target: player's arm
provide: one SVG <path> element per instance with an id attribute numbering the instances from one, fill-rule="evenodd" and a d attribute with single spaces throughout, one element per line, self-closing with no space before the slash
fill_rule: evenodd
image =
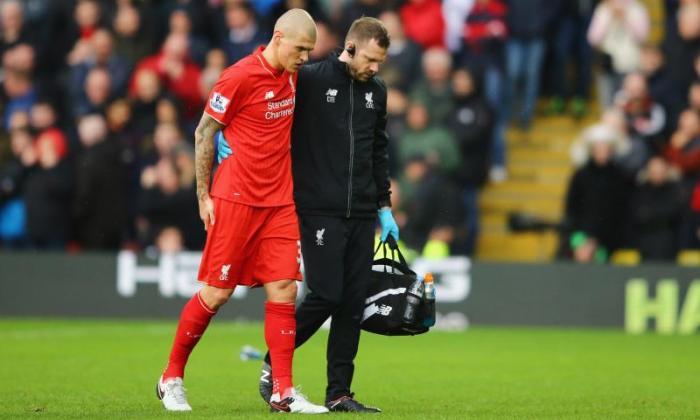
<path id="1" fill-rule="evenodd" d="M 200 217 L 204 224 L 205 230 L 215 223 L 213 203 L 209 195 L 211 174 L 214 156 L 214 142 L 215 134 L 224 126 L 206 113 L 204 113 L 195 131 L 195 164 L 197 191 L 199 206 Z"/>
<path id="2" fill-rule="evenodd" d="M 388 135 L 386 131 L 387 117 L 386 105 L 387 99 L 387 95 L 385 87 L 382 82 L 383 90 L 381 96 L 380 107 L 377 120 L 375 124 L 373 148 L 373 175 L 376 186 L 377 196 L 378 215 L 382 229 L 380 240 L 385 241 L 390 234 L 397 242 L 399 238 L 399 230 L 392 213 L 391 208 L 388 152 L 389 144 Z"/>
<path id="3" fill-rule="evenodd" d="M 386 90 L 384 90 L 378 102 L 380 104 L 374 130 L 373 153 L 373 176 L 376 186 L 378 208 L 387 207 L 391 207 L 389 172 L 389 161 L 388 154 L 389 142 L 388 135 L 386 131 L 387 118 L 386 105 Z"/>

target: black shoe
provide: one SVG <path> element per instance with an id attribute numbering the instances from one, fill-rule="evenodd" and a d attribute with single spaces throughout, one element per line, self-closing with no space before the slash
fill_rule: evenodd
<path id="1" fill-rule="evenodd" d="M 349 395 L 343 396 L 334 400 L 330 401 L 326 403 L 326 407 L 332 412 L 349 412 L 372 413 L 379 413 L 382 411 L 378 408 L 366 406 L 359 402 L 354 399 L 354 392 Z"/>
<path id="2" fill-rule="evenodd" d="M 269 403 L 272 395 L 273 387 L 271 372 L 271 367 L 269 363 L 263 362 L 259 384 L 259 392 L 261 396 L 265 403 Z"/>

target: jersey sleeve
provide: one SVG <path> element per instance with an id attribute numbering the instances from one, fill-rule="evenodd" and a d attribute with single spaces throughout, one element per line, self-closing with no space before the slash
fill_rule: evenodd
<path id="1" fill-rule="evenodd" d="M 210 92 L 205 111 L 210 116 L 225 126 L 229 125 L 234 116 L 240 109 L 246 95 L 246 90 L 245 75 L 240 69 L 232 68 L 223 73 Z"/>

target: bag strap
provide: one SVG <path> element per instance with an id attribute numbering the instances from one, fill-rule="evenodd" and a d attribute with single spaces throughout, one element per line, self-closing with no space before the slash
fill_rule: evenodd
<path id="1" fill-rule="evenodd" d="M 398 255 L 399 267 L 403 272 L 409 272 L 410 268 L 400 250 L 394 238 L 389 234 L 385 241 L 379 243 L 375 251 L 374 256 L 376 257 L 381 248 L 385 259 L 387 256 L 387 246 L 391 252 L 391 259 L 395 261 Z"/>

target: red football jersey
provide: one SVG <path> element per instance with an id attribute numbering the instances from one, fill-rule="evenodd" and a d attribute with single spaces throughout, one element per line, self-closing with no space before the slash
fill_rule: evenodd
<path id="1" fill-rule="evenodd" d="M 262 54 L 264 47 L 260 47 L 257 51 L 224 70 L 211 92 L 205 111 L 210 116 L 224 125 L 223 134 L 233 154 L 223 161 L 216 172 L 211 191 L 212 196 L 252 206 L 269 207 L 293 204 L 293 191 L 290 146 L 291 131 L 293 120 L 297 74 L 275 69 L 266 61 Z"/>

